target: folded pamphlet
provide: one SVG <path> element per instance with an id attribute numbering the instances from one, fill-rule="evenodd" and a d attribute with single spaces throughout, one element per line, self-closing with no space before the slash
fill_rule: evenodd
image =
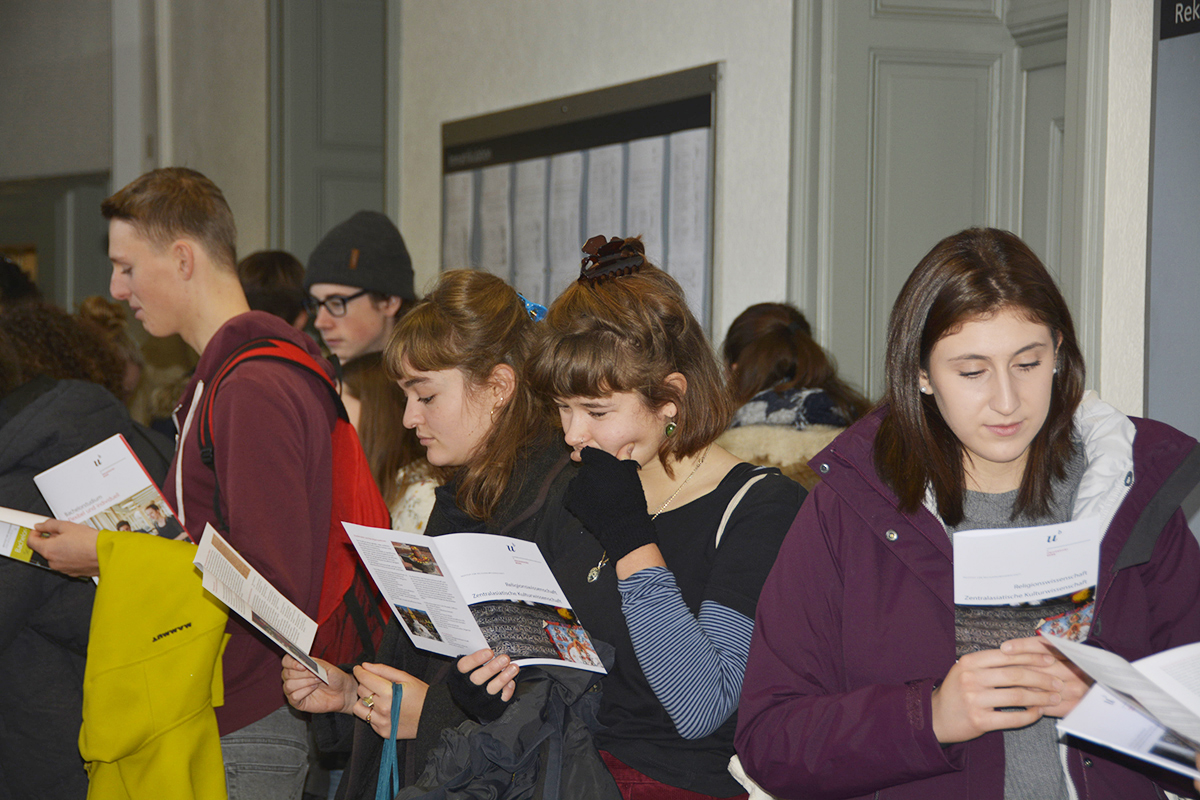
<path id="1" fill-rule="evenodd" d="M 1130 663 L 1117 654 L 1084 644 L 1052 636 L 1044 638 L 1096 682 L 1076 707 L 1058 723 L 1058 731 L 1086 739 L 1193 778 L 1200 778 L 1195 759 L 1200 747 L 1200 642 L 1176 647 Z"/>

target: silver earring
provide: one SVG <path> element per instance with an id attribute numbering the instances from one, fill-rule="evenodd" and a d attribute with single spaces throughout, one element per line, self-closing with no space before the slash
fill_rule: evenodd
<path id="1" fill-rule="evenodd" d="M 921 393 L 926 394 L 926 395 L 931 394 L 931 388 L 926 386 L 921 386 L 919 390 Z"/>

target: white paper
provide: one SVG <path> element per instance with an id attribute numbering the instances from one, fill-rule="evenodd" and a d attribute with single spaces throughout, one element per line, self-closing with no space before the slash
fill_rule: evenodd
<path id="1" fill-rule="evenodd" d="M 666 137 L 651 137 L 630 142 L 628 146 L 629 163 L 626 208 L 626 236 L 641 236 L 647 259 L 658 266 L 664 264 L 663 196 Z"/>
<path id="2" fill-rule="evenodd" d="M 1099 547 L 1103 532 L 1100 519 L 1093 517 L 1054 525 L 1001 529 L 987 529 L 957 532 L 954 536 L 954 595 L 956 604 L 978 606 L 1015 604 L 1062 596 L 1097 584 L 1099 565 Z"/>
<path id="3" fill-rule="evenodd" d="M 56 518 L 87 525 L 98 530 L 118 530 L 119 523 L 128 523 L 132 531 L 157 534 L 169 538 L 188 539 L 171 508 L 123 437 L 118 434 L 35 476 L 34 480 Z M 149 508 L 153 504 L 163 519 L 163 531 L 158 530 Z"/>
<path id="4" fill-rule="evenodd" d="M 455 658 L 489 647 L 497 653 L 507 652 L 518 665 L 539 664 L 567 665 L 595 672 L 605 672 L 592 645 L 536 544 L 493 534 L 460 533 L 433 537 L 343 523 L 360 557 L 417 647 Z"/>
<path id="5" fill-rule="evenodd" d="M 624 170 L 624 146 L 619 144 L 589 149 L 588 154 L 587 214 L 585 239 L 601 233 L 607 237 L 623 235 L 621 226 Z"/>
<path id="6" fill-rule="evenodd" d="M 514 261 L 513 286 L 530 301 L 548 305 L 546 295 L 547 241 L 546 221 L 547 209 L 547 179 L 549 160 L 544 158 L 516 163 L 515 168 L 515 196 L 513 240 Z"/>
<path id="7" fill-rule="evenodd" d="M 581 222 L 583 155 L 579 152 L 555 155 L 551 159 L 549 230 L 550 285 L 549 298 L 554 299 L 574 280 L 578 278 L 582 255 L 581 248 L 587 236 L 583 236 Z"/>
<path id="8" fill-rule="evenodd" d="M 1164 725 L 1200 743 L 1200 695 L 1173 679 L 1166 683 L 1163 676 L 1195 668 L 1200 662 L 1200 643 L 1182 646 L 1141 659 L 1131 664 L 1119 655 L 1098 648 L 1052 636 L 1045 636 L 1047 640 L 1097 682 L 1115 691 L 1132 697 Z"/>
<path id="9" fill-rule="evenodd" d="M 511 184 L 511 164 L 502 164 L 481 169 L 481 182 L 479 219 L 480 231 L 480 255 L 478 267 L 502 278 L 507 283 L 510 279 L 511 218 L 510 202 Z"/>
<path id="10" fill-rule="evenodd" d="M 193 562 L 202 572 L 202 586 L 287 652 L 327 684 L 327 671 L 308 655 L 317 630 L 317 624 L 265 579 L 209 524 L 205 529 Z"/>
<path id="11" fill-rule="evenodd" d="M 444 175 L 444 189 L 443 250 L 442 257 L 443 265 L 446 270 L 471 268 L 471 244 L 473 231 L 474 209 L 474 172 L 462 171 Z"/>
<path id="12" fill-rule="evenodd" d="M 1195 769 L 1195 748 L 1097 682 L 1068 715 L 1057 723 L 1059 732 L 1090 740 L 1192 778 L 1200 778 L 1200 772 Z"/>
<path id="13" fill-rule="evenodd" d="M 682 286 L 693 313 L 703 322 L 707 318 L 708 220 L 710 169 L 710 128 L 699 128 L 670 135 L 669 205 L 667 227 L 667 258 L 665 268 Z"/>
<path id="14" fill-rule="evenodd" d="M 0 507 L 0 555 L 48 569 L 48 564 L 43 558 L 28 547 L 27 541 L 30 535 L 34 535 L 33 526 L 46 520 L 46 517 L 8 508 Z"/>

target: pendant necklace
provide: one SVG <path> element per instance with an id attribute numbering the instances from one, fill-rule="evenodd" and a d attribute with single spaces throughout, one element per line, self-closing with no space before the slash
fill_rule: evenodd
<path id="1" fill-rule="evenodd" d="M 663 513 L 691 479 L 698 471 L 705 461 L 710 446 L 706 447 L 693 469 L 683 481 L 651 517 L 652 523 L 662 513 Z M 589 570 L 587 577 L 588 583 L 594 583 L 599 577 L 604 566 L 608 564 L 609 560 L 605 551 L 597 565 Z"/>

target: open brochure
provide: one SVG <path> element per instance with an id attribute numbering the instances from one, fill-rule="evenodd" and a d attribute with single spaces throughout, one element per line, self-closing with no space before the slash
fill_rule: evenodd
<path id="1" fill-rule="evenodd" d="M 206 526 L 193 562 L 203 575 L 201 586 L 245 619 L 323 681 L 328 684 L 327 671 L 308 655 L 317 630 L 317 624 L 264 578 L 210 525 Z"/>
<path id="2" fill-rule="evenodd" d="M 187 533 L 145 469 L 124 438 L 118 434 L 35 476 L 34 481 L 57 519 L 88 525 L 98 530 L 127 530 L 145 532 L 173 539 L 190 539 Z"/>
<path id="3" fill-rule="evenodd" d="M 1195 766 L 1196 753 L 1200 750 L 1200 642 L 1176 647 L 1130 663 L 1118 655 L 1098 648 L 1052 636 L 1045 636 L 1052 645 L 1095 680 L 1095 684 L 1075 709 L 1058 723 L 1059 731 L 1090 740 L 1193 778 L 1200 778 Z"/>
<path id="4" fill-rule="evenodd" d="M 585 629 L 581 626 L 539 549 L 531 542 L 491 534 L 461 533 L 433 537 L 343 523 L 364 564 L 417 647 L 454 658 L 488 647 L 498 654 L 507 654 L 518 665 L 534 664 L 568 666 L 600 673 L 606 672 Z"/>
<path id="5" fill-rule="evenodd" d="M 33 526 L 48 518 L 13 509 L 0 507 L 0 555 L 48 569 L 48 565 L 44 558 L 30 548 L 27 543 L 29 536 L 33 534 Z"/>

